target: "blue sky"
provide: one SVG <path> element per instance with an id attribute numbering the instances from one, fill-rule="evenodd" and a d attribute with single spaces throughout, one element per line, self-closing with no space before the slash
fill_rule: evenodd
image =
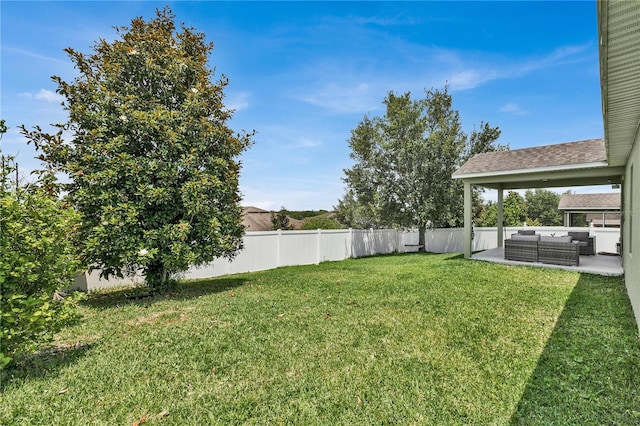
<path id="1" fill-rule="evenodd" d="M 170 4 L 179 21 L 196 28 L 215 44 L 210 61 L 218 76 L 223 73 L 231 80 L 226 92 L 227 106 L 237 110 L 230 124 L 235 131 L 256 129 L 255 143 L 242 157 L 243 168 L 240 181 L 244 204 L 270 209 L 332 209 L 344 192 L 343 169 L 351 166 L 347 141 L 352 130 L 365 114 L 382 115 L 382 101 L 388 91 L 406 92 L 422 98 L 425 89 L 442 87 L 448 83 L 465 131 L 469 132 L 483 120 L 502 129 L 501 144 L 509 144 L 511 149 L 603 137 L 595 1 L 583 2 L 273 2 L 30 2 L 1 1 L 1 92 L 0 115 L 11 129 L 2 140 L 3 154 L 15 154 L 23 172 L 38 167 L 33 150 L 17 132 L 17 125 L 35 126 L 66 120 L 51 74 L 70 81 L 76 74 L 63 49 L 67 46 L 88 53 L 98 38 L 115 39 L 114 26 L 127 25 L 134 16 L 153 17 L 155 8 Z"/>

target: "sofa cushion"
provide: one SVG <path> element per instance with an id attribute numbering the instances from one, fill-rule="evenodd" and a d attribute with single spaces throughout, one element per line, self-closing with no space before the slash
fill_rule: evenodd
<path id="1" fill-rule="evenodd" d="M 513 234 L 511 237 L 512 240 L 523 241 L 539 241 L 541 236 L 537 235 L 529 235 L 517 234 Z"/>
<path id="2" fill-rule="evenodd" d="M 541 242 L 553 242 L 564 243 L 568 243 L 572 242 L 573 238 L 570 236 L 557 236 L 559 237 L 551 236 L 541 236 L 540 239 Z"/>
<path id="3" fill-rule="evenodd" d="M 523 235 L 533 235 L 535 234 L 535 230 L 517 230 L 518 234 Z"/>

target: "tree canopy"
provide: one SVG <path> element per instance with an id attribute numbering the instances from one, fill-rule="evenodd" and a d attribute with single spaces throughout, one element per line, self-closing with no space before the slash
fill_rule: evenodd
<path id="1" fill-rule="evenodd" d="M 252 133 L 235 134 L 227 125 L 234 112 L 224 107 L 224 91 L 229 81 L 223 74 L 215 83 L 208 62 L 214 44 L 205 42 L 205 35 L 183 25 L 178 29 L 168 6 L 147 22 L 140 18 L 133 19 L 129 27 L 116 27 L 117 38 L 111 42 L 101 39 L 95 43 L 92 54 L 85 54 L 70 48 L 65 49 L 80 75 L 69 83 L 56 76 L 52 77 L 65 99 L 64 105 L 69 114 L 68 122 L 57 125 L 59 132 L 54 135 L 45 134 L 37 127 L 32 131 L 22 130 L 41 152 L 40 159 L 70 177 L 70 183 L 63 186 L 70 201 L 83 216 L 78 230 L 84 260 L 94 268 L 101 268 L 104 275 L 118 275 L 142 268 L 151 287 L 163 287 L 172 274 L 220 257 L 232 257 L 241 246 L 243 232 L 238 184 L 240 164 L 237 158 L 251 143 Z M 67 133 L 72 135 L 68 141 L 62 137 Z"/>
<path id="2" fill-rule="evenodd" d="M 383 102 L 386 108 L 385 115 L 378 117 L 365 116 L 351 133 L 349 144 L 354 165 L 345 171 L 346 194 L 336 208 L 340 221 L 351 227 L 384 226 L 419 227 L 421 239 L 427 226 L 442 227 L 456 226 L 462 222 L 463 198 L 463 186 L 451 178 L 452 174 L 460 165 L 474 154 L 505 148 L 494 144 L 501 132 L 498 128 L 482 122 L 480 128 L 469 136 L 463 132 L 458 111 L 452 108 L 452 98 L 446 86 L 443 90 L 427 90 L 423 99 L 412 99 L 409 92 L 399 95 L 390 91 Z"/>
<path id="3" fill-rule="evenodd" d="M 558 208 L 561 196 L 557 193 L 546 189 L 536 189 L 533 191 L 528 189 L 525 193 L 525 197 L 527 208 L 527 215 L 528 219 L 527 223 L 537 223 L 541 226 L 562 226 L 564 222 L 562 213 Z"/>
<path id="4" fill-rule="evenodd" d="M 531 226 L 563 226 L 563 218 L 561 213 L 558 209 L 560 195 L 552 191 L 545 189 L 526 190 L 524 197 L 515 191 L 510 191 L 504 199 L 503 206 L 504 226 L 520 226 L 525 222 Z M 489 202 L 483 206 L 476 222 L 477 225 L 483 227 L 492 227 L 497 225 L 497 205 L 493 202 Z"/>

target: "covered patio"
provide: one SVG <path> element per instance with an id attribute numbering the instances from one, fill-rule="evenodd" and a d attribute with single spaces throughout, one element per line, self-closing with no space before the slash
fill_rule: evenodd
<path id="1" fill-rule="evenodd" d="M 614 255 L 604 255 L 598 254 L 594 256 L 580 256 L 580 262 L 578 266 L 570 266 L 550 264 L 538 262 L 522 262 L 504 259 L 504 247 L 498 247 L 473 254 L 471 258 L 475 260 L 485 261 L 508 265 L 517 265 L 548 268 L 551 269 L 559 269 L 584 273 L 609 276 L 622 276 L 624 273 L 620 256 Z"/>
<path id="2" fill-rule="evenodd" d="M 474 259 L 497 261 L 500 257 L 501 263 L 520 264 L 577 270 L 606 272 L 607 275 L 620 275 L 622 271 L 618 256 L 580 256 L 580 266 L 565 267 L 553 265 L 509 261 L 504 259 L 504 232 L 503 196 L 505 190 L 604 185 L 623 185 L 624 167 L 609 167 L 604 139 L 592 139 L 588 140 L 521 149 L 477 154 L 453 174 L 453 178 L 462 179 L 464 186 L 464 256 L 472 259 L 472 188 L 478 186 L 497 190 L 497 235 L 496 248 L 474 255 Z"/>

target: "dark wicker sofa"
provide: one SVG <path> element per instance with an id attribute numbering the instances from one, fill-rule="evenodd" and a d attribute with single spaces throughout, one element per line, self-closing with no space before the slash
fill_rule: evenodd
<path id="1" fill-rule="evenodd" d="M 504 255 L 505 259 L 509 260 L 529 262 L 540 262 L 549 264 L 570 265 L 579 266 L 580 249 L 584 248 L 585 244 L 579 244 L 580 240 L 574 240 L 572 236 L 556 237 L 541 236 L 534 234 L 530 231 L 520 232 L 520 231 L 504 241 Z"/>
<path id="2" fill-rule="evenodd" d="M 505 259 L 509 260 L 531 262 L 538 262 L 538 242 L 541 236 L 519 233 L 518 234 L 514 234 L 504 242 L 504 255 Z"/>
<path id="3" fill-rule="evenodd" d="M 579 266 L 580 246 L 577 240 L 574 242 L 571 236 L 557 237 L 549 237 L 541 236 L 538 245 L 538 258 L 539 262 L 552 264 Z"/>

